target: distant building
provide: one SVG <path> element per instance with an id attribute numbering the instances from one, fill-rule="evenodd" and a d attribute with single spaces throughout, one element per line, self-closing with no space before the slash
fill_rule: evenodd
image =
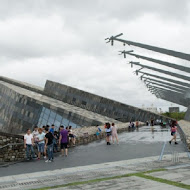
<path id="1" fill-rule="evenodd" d="M 179 107 L 169 107 L 169 112 L 171 113 L 175 112 L 179 112 L 179 110 L 180 112 Z"/>
<path id="2" fill-rule="evenodd" d="M 144 107 L 143 109 L 147 111 L 152 112 L 158 114 L 159 113 L 157 109 L 157 107 Z"/>

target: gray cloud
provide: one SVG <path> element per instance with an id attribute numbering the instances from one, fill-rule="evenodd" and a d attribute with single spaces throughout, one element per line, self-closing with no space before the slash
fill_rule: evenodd
<path id="1" fill-rule="evenodd" d="M 189 45 L 188 40 L 190 29 L 186 23 L 189 18 L 189 5 L 187 0 L 167 0 L 151 1 L 143 0 L 139 1 L 135 0 L 121 0 L 117 1 L 107 0 L 103 1 L 99 0 L 95 1 L 79 0 L 75 1 L 57 0 L 52 1 L 38 0 L 20 0 L 16 1 L 12 0 L 0 1 L 0 74 L 9 77 L 43 86 L 46 79 L 54 80 L 104 96 L 140 107 L 144 104 L 149 107 L 153 102 L 155 106 L 167 107 L 170 104 L 156 98 L 148 92 L 146 88 L 137 77 L 132 74 L 133 69 L 126 65 L 126 61 L 137 60 L 130 57 L 124 59 L 117 55 L 119 50 L 123 50 L 124 47 L 120 44 L 116 43 L 113 47 L 105 43 L 104 38 L 122 32 L 126 35 L 122 37 L 132 40 L 183 51 L 189 51 Z M 161 56 L 132 47 L 125 47 L 125 49 L 133 49 L 138 53 L 147 54 L 154 57 L 159 57 Z M 162 59 L 171 59 L 161 55 Z M 181 62 L 179 64 L 189 64 Z M 177 59 L 171 60 L 175 62 Z"/>
<path id="2" fill-rule="evenodd" d="M 16 1 L 12 0 L 0 1 L 1 6 L 0 11 L 1 19 L 5 19 L 9 17 L 22 16 L 22 15 L 31 14 L 35 16 L 48 16 L 55 13 L 64 15 L 67 14 L 76 20 L 80 20 L 90 18 L 103 18 L 100 16 L 104 16 L 110 19 L 110 17 L 120 19 L 126 20 L 141 16 L 144 14 L 151 13 L 161 16 L 165 17 L 165 19 L 179 19 L 181 22 L 181 19 L 186 17 L 188 13 L 188 9 L 189 1 L 187 0 L 157 0 L 153 1 L 141 0 L 142 1 L 136 0 L 120 0 L 116 1 L 104 0 L 105 1 L 99 0 L 95 1 L 81 0 L 78 1 L 74 0 L 66 1 L 68 0 L 45 0 L 47 1 L 41 0 L 18 0 Z M 80 14 L 81 18 L 78 17 Z"/>

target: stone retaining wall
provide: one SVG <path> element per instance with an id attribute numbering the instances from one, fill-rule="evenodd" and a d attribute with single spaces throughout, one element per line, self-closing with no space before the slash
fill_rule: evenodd
<path id="1" fill-rule="evenodd" d="M 97 127 L 88 127 L 78 128 L 73 130 L 74 135 L 76 135 L 77 136 L 76 141 L 76 145 L 86 144 L 97 140 L 98 139 L 104 139 L 106 137 L 105 130 L 104 126 L 100 126 L 100 127 L 102 131 L 98 137 L 97 137 L 96 133 L 97 131 Z M 123 131 L 128 131 L 129 129 L 128 130 L 129 123 L 122 123 L 117 125 L 117 132 L 120 133 L 125 132 Z M 144 125 L 145 124 L 140 122 L 139 125 L 140 126 Z"/>
<path id="2" fill-rule="evenodd" d="M 23 139 L 23 135 L 17 135 L 0 132 L 0 162 L 20 161 L 24 159 L 25 157 L 25 152 Z M 96 131 L 97 133 L 97 127 L 86 127 L 73 129 L 73 133 L 77 136 L 76 139 L 76 145 L 80 145 L 89 143 L 97 140 L 98 139 L 104 139 L 105 137 L 105 131 L 104 126 L 100 126 L 100 128 L 103 130 L 97 138 Z M 118 133 L 120 133 L 128 130 L 129 123 L 122 123 L 117 126 L 118 130 Z M 140 123 L 139 126 L 142 126 L 143 124 L 144 123 Z"/>
<path id="3" fill-rule="evenodd" d="M 23 136 L 19 135 L 15 135 L 6 133 L 0 132 L 0 162 L 4 162 L 15 161 L 23 160 L 23 159 L 25 156 L 25 150 L 23 144 Z"/>

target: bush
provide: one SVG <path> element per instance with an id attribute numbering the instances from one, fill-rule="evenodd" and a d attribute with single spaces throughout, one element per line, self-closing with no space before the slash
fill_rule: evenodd
<path id="1" fill-rule="evenodd" d="M 162 114 L 162 115 L 172 118 L 176 120 L 183 120 L 185 116 L 185 113 L 187 112 L 176 112 L 168 113 L 170 112 L 166 112 Z"/>

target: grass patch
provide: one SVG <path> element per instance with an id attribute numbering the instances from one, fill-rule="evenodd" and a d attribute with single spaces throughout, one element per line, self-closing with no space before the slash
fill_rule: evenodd
<path id="1" fill-rule="evenodd" d="M 156 169 L 143 172 L 140 172 L 146 174 L 157 172 L 163 171 L 167 171 L 167 169 L 162 168 L 160 169 Z"/>
<path id="2" fill-rule="evenodd" d="M 96 183 L 98 182 L 110 180 L 123 178 L 128 177 L 134 176 L 143 178 L 158 182 L 163 183 L 174 186 L 186 189 L 190 189 L 190 185 L 182 184 L 184 183 L 175 182 L 168 180 L 155 177 L 147 175 L 145 174 L 155 173 L 153 172 L 168 171 L 165 169 L 154 169 L 156 170 L 151 170 L 143 172 L 134 173 L 128 174 L 117 176 L 102 178 L 94 179 L 86 181 L 76 182 L 74 182 L 66 184 L 60 185 L 49 187 L 40 188 L 37 190 L 46 190 L 54 188 L 66 187 L 73 186 L 82 185 L 92 183 Z"/>
<path id="3" fill-rule="evenodd" d="M 136 174 L 135 175 L 135 176 L 151 180 L 158 182 L 163 183 L 174 186 L 186 189 L 190 189 L 190 185 L 188 185 L 181 183 L 173 181 L 172 181 L 165 179 L 160 178 L 147 175 L 146 175 L 143 173 L 138 173 Z M 152 173 L 151 171 L 150 173 Z"/>
<path id="4" fill-rule="evenodd" d="M 94 179 L 86 181 L 76 182 L 74 182 L 66 184 L 49 187 L 47 187 L 36 189 L 39 190 L 46 190 L 54 188 L 66 187 L 71 186 L 81 185 L 90 183 L 94 183 L 104 181 L 115 179 L 123 178 L 125 177 L 129 177 L 134 175 L 134 173 L 130 174 L 128 174 L 117 176 L 102 178 Z"/>

